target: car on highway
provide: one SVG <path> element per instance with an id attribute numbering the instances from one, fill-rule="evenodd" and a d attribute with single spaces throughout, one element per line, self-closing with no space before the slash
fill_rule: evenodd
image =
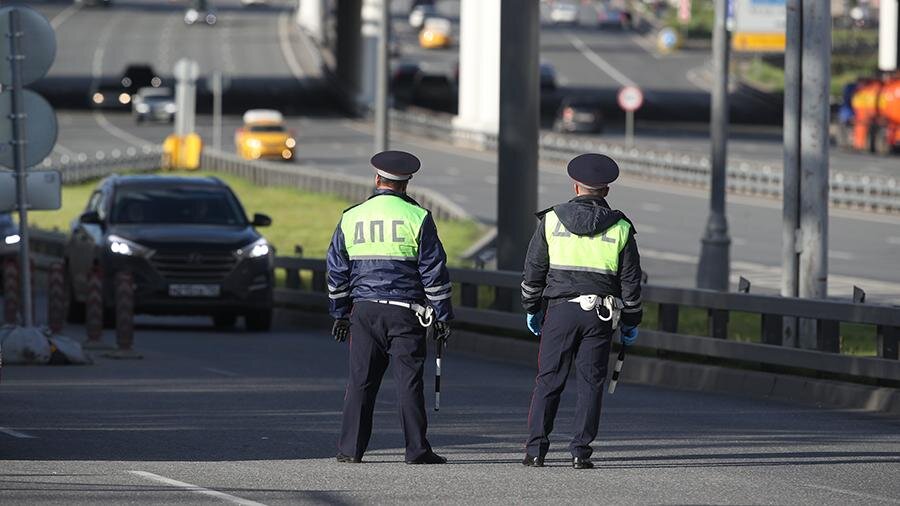
<path id="1" fill-rule="evenodd" d="M 450 47 L 452 43 L 452 24 L 447 18 L 432 17 L 426 19 L 418 37 L 420 46 L 424 49 L 442 49 Z"/>
<path id="2" fill-rule="evenodd" d="M 13 219 L 11 213 L 0 213 L 0 237 L 2 237 L 2 242 L 0 242 L 0 257 L 4 257 L 10 255 L 14 255 L 18 253 L 20 239 L 18 226 Z"/>
<path id="3" fill-rule="evenodd" d="M 210 26 L 217 24 L 218 18 L 216 12 L 211 8 L 209 6 L 207 0 L 196 0 L 185 12 L 183 20 L 186 25 L 204 24 Z"/>
<path id="4" fill-rule="evenodd" d="M 587 97 L 565 97 L 560 106 L 554 125 L 554 130 L 563 133 L 602 133 L 604 125 L 604 119 L 601 104 L 595 99 Z"/>
<path id="5" fill-rule="evenodd" d="M 126 270 L 134 275 L 135 313 L 167 315 L 210 315 L 217 327 L 231 327 L 243 315 L 248 330 L 267 331 L 271 325 L 273 285 L 273 248 L 255 228 L 271 225 L 271 218 L 256 213 L 250 221 L 233 191 L 218 178 L 141 175 L 114 176 L 101 181 L 90 197 L 82 214 L 73 223 L 64 253 L 65 281 L 69 301 L 68 316 L 71 322 L 84 321 L 90 274 L 97 268 L 102 273 L 104 321 L 109 326 L 115 321 L 115 274 Z"/>
<path id="6" fill-rule="evenodd" d="M 173 92 L 170 88 L 160 87 L 161 88 L 145 87 L 138 90 L 132 100 L 132 114 L 137 124 L 148 121 L 165 122 L 170 123 L 174 122 L 175 116 L 177 109 Z"/>
<path id="7" fill-rule="evenodd" d="M 555 2 L 551 8 L 550 19 L 554 24 L 567 25 L 573 25 L 578 22 L 579 12 L 579 7 L 575 4 L 563 2 Z"/>
<path id="8" fill-rule="evenodd" d="M 408 22 L 411 27 L 417 30 L 422 29 L 426 19 L 437 16 L 439 15 L 434 5 L 425 4 L 423 5 L 417 5 L 413 7 L 408 17 Z"/>
<path id="9" fill-rule="evenodd" d="M 278 111 L 265 109 L 247 110 L 243 116 L 243 124 L 236 132 L 234 141 L 238 155 L 245 159 L 253 160 L 260 159 L 278 159 L 288 161 L 294 158 L 296 142 L 293 132 L 287 128 L 282 114 Z"/>
<path id="10" fill-rule="evenodd" d="M 147 64 L 132 64 L 127 66 L 116 83 L 112 84 L 103 83 L 92 89 L 90 97 L 92 105 L 97 108 L 107 108 L 122 109 L 130 106 L 134 95 L 140 89 L 149 87 L 156 88 L 162 86 L 162 78 L 154 71 L 153 67 Z"/>

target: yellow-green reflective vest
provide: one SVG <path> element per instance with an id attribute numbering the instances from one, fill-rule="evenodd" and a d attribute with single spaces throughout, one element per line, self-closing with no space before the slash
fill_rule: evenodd
<path id="1" fill-rule="evenodd" d="M 343 215 L 341 225 L 347 252 L 351 260 L 417 260 L 419 248 L 418 242 L 420 230 L 428 212 L 424 209 L 393 195 L 380 195 L 371 198 L 365 202 L 346 211 Z"/>
<path id="2" fill-rule="evenodd" d="M 579 236 L 568 231 L 553 210 L 545 215 L 545 234 L 548 246 L 550 269 L 592 272 L 617 275 L 619 267 L 619 256 L 629 237 L 631 225 L 627 220 L 622 219 L 601 234 L 590 236 Z"/>

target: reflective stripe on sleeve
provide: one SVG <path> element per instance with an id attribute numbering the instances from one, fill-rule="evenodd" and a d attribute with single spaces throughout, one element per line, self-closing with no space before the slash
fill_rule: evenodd
<path id="1" fill-rule="evenodd" d="M 434 301 L 439 301 L 447 299 L 451 297 L 452 297 L 452 293 L 447 293 L 445 294 L 436 296 L 428 294 L 426 294 L 426 296 L 429 300 Z"/>
<path id="2" fill-rule="evenodd" d="M 344 298 L 348 297 L 350 294 L 349 290 L 345 292 L 337 293 L 333 294 L 329 294 L 328 297 L 333 300 Z"/>
<path id="3" fill-rule="evenodd" d="M 423 290 L 428 293 L 435 293 L 448 289 L 452 287 L 452 283 L 447 283 L 445 284 L 440 286 L 434 287 L 427 287 Z"/>

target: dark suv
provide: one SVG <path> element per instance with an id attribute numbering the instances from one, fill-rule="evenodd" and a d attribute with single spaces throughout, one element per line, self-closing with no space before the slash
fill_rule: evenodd
<path id="1" fill-rule="evenodd" d="M 211 315 L 217 327 L 233 327 L 238 316 L 243 315 L 249 330 L 268 330 L 271 324 L 273 284 L 273 248 L 254 228 L 271 225 L 271 218 L 262 214 L 255 214 L 252 221 L 248 220 L 241 204 L 228 186 L 217 178 L 134 175 L 130 176 L 112 176 L 103 180 L 91 196 L 84 212 L 73 224 L 65 254 L 70 322 L 83 321 L 89 274 L 96 265 L 103 274 L 104 319 L 109 326 L 114 320 L 114 281 L 116 272 L 130 270 L 135 278 L 135 313 L 181 315 Z"/>

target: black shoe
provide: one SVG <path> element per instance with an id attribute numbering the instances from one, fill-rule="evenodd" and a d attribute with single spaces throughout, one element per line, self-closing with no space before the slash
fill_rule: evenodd
<path id="1" fill-rule="evenodd" d="M 359 458 L 348 456 L 340 453 L 336 456 L 336 460 L 341 463 L 361 463 L 362 461 L 361 457 Z"/>
<path id="2" fill-rule="evenodd" d="M 434 464 L 443 464 L 447 463 L 447 459 L 437 454 L 432 451 L 428 451 L 428 452 L 421 456 L 415 459 L 406 461 L 406 464 L 415 465 L 423 464 L 427 465 Z"/>
<path id="3" fill-rule="evenodd" d="M 574 469 L 591 469 L 595 467 L 590 458 L 585 457 L 573 457 L 572 464 Z"/>
<path id="4" fill-rule="evenodd" d="M 537 457 L 525 454 L 526 455 L 522 462 L 523 465 L 529 467 L 544 467 L 544 457 Z"/>

